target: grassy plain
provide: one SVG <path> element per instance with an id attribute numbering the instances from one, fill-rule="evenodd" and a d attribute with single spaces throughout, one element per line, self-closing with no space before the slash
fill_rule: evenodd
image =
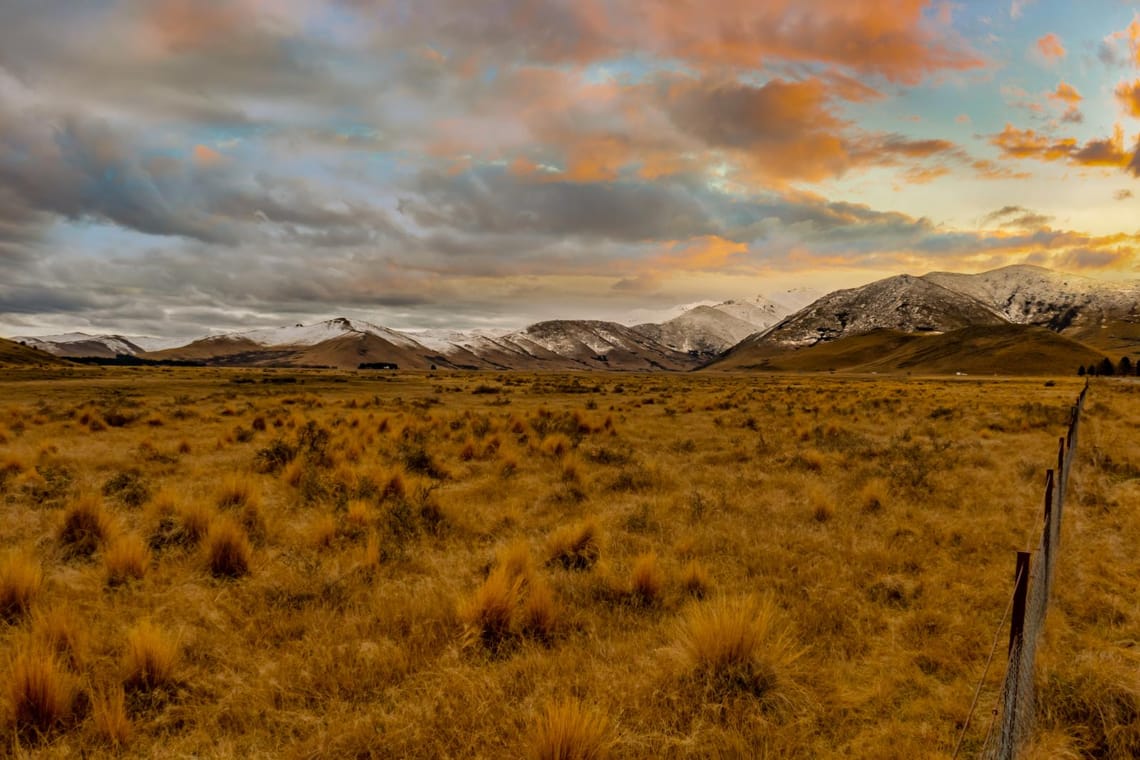
<path id="1" fill-rule="evenodd" d="M 944 757 L 954 746 L 1009 596 L 1015 551 L 1036 542 L 1044 477 L 1080 386 L 1078 379 L 943 379 L 707 374 L 352 373 L 138 369 L 5 372 L 0 378 L 0 752 L 50 757 L 95 756 L 688 758 L 693 757 Z M 1140 406 L 1140 384 L 1099 380 L 1093 383 L 1063 528 L 1055 596 L 1041 653 L 1038 757 L 1132 757 L 1140 747 L 1138 525 L 1140 454 L 1132 443 Z M 965 757 L 980 745 L 1004 662 L 999 652 L 965 743 Z"/>

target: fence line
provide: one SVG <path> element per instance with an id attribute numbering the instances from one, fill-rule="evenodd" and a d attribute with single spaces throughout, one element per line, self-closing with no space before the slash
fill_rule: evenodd
<path id="1" fill-rule="evenodd" d="M 983 760 L 1013 760 L 1024 746 L 1032 731 L 1035 712 L 1035 658 L 1038 640 L 1047 611 L 1060 535 L 1066 493 L 1072 464 L 1078 444 L 1080 420 L 1089 386 L 1087 381 L 1071 410 L 1067 432 L 1059 441 L 1056 468 L 1047 470 L 1044 493 L 1043 523 L 1039 539 L 1033 550 L 1017 552 L 1009 616 L 1008 666 L 980 755 Z M 973 705 L 955 751 L 956 757 L 972 715 Z"/>

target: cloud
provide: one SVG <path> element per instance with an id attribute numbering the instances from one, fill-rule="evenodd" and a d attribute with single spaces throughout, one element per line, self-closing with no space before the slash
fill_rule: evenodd
<path id="1" fill-rule="evenodd" d="M 1012 0 L 1010 8 L 1010 18 L 1015 20 L 1020 18 L 1024 11 L 1024 9 L 1035 2 L 1035 0 Z"/>
<path id="2" fill-rule="evenodd" d="M 1038 54 L 1047 62 L 1054 62 L 1066 56 L 1067 52 L 1060 38 L 1054 33 L 1048 33 L 1037 40 L 1035 44 L 1035 48 Z"/>
<path id="3" fill-rule="evenodd" d="M 983 217 L 981 226 L 997 226 L 1003 228 L 1032 229 L 1046 229 L 1052 217 L 1034 212 L 1021 206 L 1009 205 L 992 212 Z"/>
<path id="4" fill-rule="evenodd" d="M 965 42 L 927 16 L 931 4 L 925 0 L 891 0 L 875 4 L 839 4 L 826 0 L 771 0 L 762 4 L 740 0 L 711 0 L 705 3 L 661 3 L 654 0 L 638 0 L 617 4 L 581 3 L 564 0 L 546 0 L 521 6 L 513 0 L 493 0 L 474 6 L 461 0 L 424 0 L 410 13 L 402 5 L 376 0 L 346 0 L 346 6 L 366 10 L 360 16 L 380 29 L 380 45 L 403 46 L 410 40 L 431 40 L 460 57 L 476 58 L 485 66 L 502 60 L 581 65 L 616 58 L 631 49 L 662 60 L 679 60 L 696 69 L 757 68 L 775 61 L 818 62 L 911 85 L 939 72 L 977 69 L 986 63 Z"/>
<path id="5" fill-rule="evenodd" d="M 1136 80 L 1132 82 L 1122 82 L 1118 84 L 1114 91 L 1114 95 L 1126 113 L 1130 116 L 1140 118 L 1140 80 Z"/>
<path id="6" fill-rule="evenodd" d="M 1116 126 L 1111 137 L 1099 139 L 1092 139 L 1082 144 L 1072 137 L 1054 138 L 1030 129 L 1018 130 L 1008 123 L 1003 131 L 990 137 L 990 142 L 1001 150 L 1004 156 L 1019 159 L 1033 159 L 1049 162 L 1065 161 L 1080 166 L 1128 169 L 1135 174 L 1137 170 L 1133 153 L 1125 149 L 1123 132 L 1120 126 Z"/>

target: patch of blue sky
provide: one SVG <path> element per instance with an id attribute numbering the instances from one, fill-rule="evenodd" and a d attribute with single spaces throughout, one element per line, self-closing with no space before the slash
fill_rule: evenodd
<path id="1" fill-rule="evenodd" d="M 57 218 L 45 233 L 44 245 L 70 259 L 106 259 L 110 257 L 141 256 L 154 246 L 155 237 L 106 222 L 94 219 L 77 219 Z"/>
<path id="2" fill-rule="evenodd" d="M 628 85 L 644 83 L 660 73 L 683 74 L 693 73 L 681 61 L 652 59 L 642 55 L 629 55 L 593 63 L 585 67 L 583 74 L 583 80 L 590 84 L 604 84 L 610 82 L 617 82 Z"/>

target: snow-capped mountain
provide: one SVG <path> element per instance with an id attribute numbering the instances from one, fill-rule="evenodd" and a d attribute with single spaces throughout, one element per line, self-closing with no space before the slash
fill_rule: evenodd
<path id="1" fill-rule="evenodd" d="M 836 291 L 821 298 L 785 319 L 762 335 L 748 340 L 791 349 L 805 347 L 883 328 L 907 332 L 944 332 L 970 326 L 1001 324 L 1009 321 L 994 309 L 972 297 L 919 277 L 898 275 L 857 288 Z"/>
<path id="2" fill-rule="evenodd" d="M 336 318 L 313 324 L 254 329 L 209 336 L 181 345 L 171 340 L 77 333 L 17 339 L 60 356 L 113 358 L 118 354 L 140 355 L 144 358 L 189 360 L 216 365 L 263 366 L 326 366 L 353 368 L 365 363 L 394 364 L 401 368 L 682 370 L 694 368 L 728 352 L 754 351 L 762 358 L 880 330 L 926 335 L 999 325 L 1040 326 L 1114 356 L 1134 352 L 1140 345 L 1140 282 L 1110 283 L 1029 266 L 1013 266 L 974 275 L 934 272 L 921 277 L 901 275 L 816 298 L 811 290 L 795 289 L 751 299 L 691 304 L 664 322 L 632 326 L 593 320 L 550 320 L 502 335 L 487 331 L 397 330 L 359 320 Z"/>
<path id="3" fill-rule="evenodd" d="M 293 326 L 276 327 L 229 333 L 206 337 L 203 341 L 233 342 L 238 343 L 247 342 L 266 347 L 314 346 L 327 341 L 348 336 L 362 334 L 372 334 L 389 341 L 395 345 L 416 350 L 423 349 L 422 345 L 407 335 L 388 328 L 361 321 L 355 321 L 341 317 L 309 325 L 297 324 Z"/>
<path id="4" fill-rule="evenodd" d="M 131 339 L 118 335 L 92 335 L 76 332 L 63 334 L 32 337 L 17 337 L 13 340 L 58 356 L 69 357 L 94 357 L 113 358 L 118 354 L 135 355 L 146 350 Z"/>
<path id="5" fill-rule="evenodd" d="M 1136 313 L 1140 297 L 1140 284 L 1135 282 L 1113 283 L 1026 265 L 1014 265 L 978 274 L 963 274 L 936 272 L 925 275 L 923 279 L 970 296 L 995 309 L 1012 323 L 1043 325 L 1057 331 L 1064 331 L 1073 326 L 1097 324 L 1104 320 Z"/>
<path id="6" fill-rule="evenodd" d="M 714 306 L 697 306 L 662 324 L 643 324 L 632 328 L 640 334 L 677 351 L 710 355 L 715 355 L 768 326 L 740 318 L 718 307 L 726 304 Z M 734 302 L 727 303 L 736 306 Z"/>

